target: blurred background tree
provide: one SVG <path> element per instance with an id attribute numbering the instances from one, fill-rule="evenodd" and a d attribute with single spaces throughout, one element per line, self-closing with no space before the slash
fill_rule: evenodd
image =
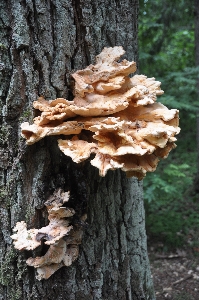
<path id="1" fill-rule="evenodd" d="M 197 118 L 197 112 L 199 108 L 197 89 L 196 81 L 199 76 L 199 47 L 196 46 L 199 41 L 199 33 L 195 32 L 196 27 L 199 31 L 199 26 L 194 27 L 194 18 L 196 24 L 199 13 L 199 1 L 181 0 L 167 0 L 163 2 L 159 0 L 140 0 L 139 33 L 139 73 L 144 74 L 150 77 L 155 75 L 157 80 L 162 81 L 162 88 L 166 93 L 158 100 L 171 109 L 176 108 L 180 110 L 180 122 L 181 132 L 178 137 L 177 148 L 172 152 L 167 160 L 160 163 L 156 172 L 150 174 L 144 179 L 145 201 L 147 224 L 147 228 L 149 239 L 164 242 L 164 248 L 183 246 L 188 240 L 187 236 L 191 234 L 191 246 L 197 242 L 198 237 L 195 233 L 199 226 L 198 216 L 199 208 L 197 191 L 199 193 L 198 181 L 196 179 L 199 172 L 199 163 L 197 163 Z M 196 53 L 198 53 L 198 61 Z"/>

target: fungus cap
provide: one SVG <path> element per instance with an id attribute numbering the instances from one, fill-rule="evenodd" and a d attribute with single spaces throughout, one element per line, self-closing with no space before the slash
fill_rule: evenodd
<path id="1" fill-rule="evenodd" d="M 42 96 L 33 104 L 36 109 L 40 110 L 41 115 L 34 119 L 34 124 L 30 125 L 27 123 L 22 123 L 22 136 L 26 138 L 28 145 L 32 144 L 49 135 L 64 135 L 69 137 L 65 138 L 58 138 L 58 146 L 64 154 L 71 157 L 74 162 L 79 163 L 89 158 L 91 154 L 95 154 L 95 158 L 91 160 L 91 164 L 97 167 L 101 176 L 105 176 L 109 169 L 113 170 L 119 168 L 128 173 L 128 175 L 137 176 L 140 180 L 144 177 L 147 171 L 154 171 L 160 158 L 165 158 L 168 154 L 175 146 L 176 136 L 180 132 L 178 110 L 174 109 L 169 110 L 166 106 L 156 102 L 158 96 L 164 93 L 160 87 L 161 83 L 153 78 L 148 78 L 144 75 L 136 75 L 129 77 L 130 73 L 136 72 L 136 63 L 125 60 L 118 61 L 125 52 L 121 46 L 110 48 L 104 48 L 101 53 L 97 56 L 95 65 L 90 65 L 82 70 L 78 70 L 72 75 L 75 82 L 73 102 L 62 98 L 58 98 L 47 102 Z"/>

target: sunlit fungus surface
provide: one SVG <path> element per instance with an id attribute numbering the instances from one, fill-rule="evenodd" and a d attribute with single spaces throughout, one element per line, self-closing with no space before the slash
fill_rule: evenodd
<path id="1" fill-rule="evenodd" d="M 156 102 L 158 96 L 164 93 L 160 87 L 161 83 L 153 78 L 148 78 L 143 75 L 135 75 L 131 77 L 128 76 L 136 71 L 136 66 L 135 62 L 130 62 L 125 59 L 119 62 L 120 58 L 125 52 L 121 46 L 110 48 L 104 48 L 102 52 L 96 57 L 96 64 L 77 71 L 72 75 L 75 81 L 74 96 L 73 101 L 69 101 L 63 98 L 58 98 L 54 100 L 48 101 L 41 97 L 33 103 L 34 108 L 40 111 L 40 115 L 34 119 L 34 123 L 30 125 L 26 122 L 21 124 L 22 135 L 26 140 L 27 144 L 30 145 L 49 135 L 66 135 L 65 139 L 58 139 L 58 145 L 61 151 L 66 155 L 71 157 L 74 162 L 79 163 L 89 158 L 91 154 L 95 154 L 90 163 L 94 166 L 98 168 L 100 176 L 105 176 L 108 170 L 114 170 L 119 168 L 126 172 L 127 176 L 136 176 L 139 180 L 145 176 L 147 171 L 151 172 L 155 170 L 160 158 L 166 158 L 171 150 L 175 147 L 175 135 L 180 132 L 178 109 L 169 109 L 161 103 Z M 81 134 L 83 129 L 84 134 Z"/>

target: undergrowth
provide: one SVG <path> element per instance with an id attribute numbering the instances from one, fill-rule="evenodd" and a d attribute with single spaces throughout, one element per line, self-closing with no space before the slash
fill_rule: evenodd
<path id="1" fill-rule="evenodd" d="M 196 152 L 189 153 L 185 152 L 183 160 L 181 155 L 181 164 L 175 153 L 166 160 L 160 163 L 158 169 L 155 173 L 147 174 L 147 176 L 144 180 L 144 193 L 146 216 L 146 227 L 149 240 L 162 242 L 164 246 L 164 250 L 186 246 L 194 246 L 199 240 L 199 235 L 192 233 L 198 232 L 199 226 L 199 206 L 198 195 L 193 195 L 192 193 L 193 183 L 195 176 L 196 169 L 194 163 L 196 160 Z"/>
<path id="2" fill-rule="evenodd" d="M 164 7 L 162 1 L 154 1 L 140 0 L 139 28 L 138 34 L 139 44 L 139 72 L 150 77 L 155 76 L 157 80 L 163 82 L 161 87 L 165 92 L 164 96 L 159 97 L 159 101 L 170 109 L 178 109 L 180 114 L 180 122 L 181 132 L 178 137 L 177 149 L 171 152 L 166 160 L 160 163 L 155 173 L 148 174 L 144 180 L 144 186 L 147 232 L 149 237 L 149 241 L 155 239 L 162 242 L 166 248 L 175 248 L 190 245 L 199 249 L 199 223 L 198 219 L 199 207 L 199 195 L 194 194 L 198 189 L 194 184 L 194 180 L 199 171 L 199 167 L 197 168 L 197 151 L 196 136 L 198 133 L 196 122 L 196 113 L 199 109 L 197 82 L 199 77 L 199 66 L 196 68 L 195 55 L 195 40 L 193 16 L 195 11 L 194 7 L 194 3 L 186 0 L 180 1 L 167 1 Z"/>

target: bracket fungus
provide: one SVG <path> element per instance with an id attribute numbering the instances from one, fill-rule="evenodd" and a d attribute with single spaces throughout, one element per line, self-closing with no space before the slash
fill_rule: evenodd
<path id="1" fill-rule="evenodd" d="M 65 135 L 69 138 L 58 139 L 58 146 L 64 154 L 71 157 L 74 162 L 79 163 L 89 158 L 92 153 L 95 157 L 90 161 L 92 165 L 98 168 L 100 176 L 105 176 L 108 170 L 122 169 L 129 176 L 135 176 L 140 180 L 149 172 L 155 171 L 160 158 L 166 158 L 171 150 L 175 147 L 175 135 L 180 132 L 178 110 L 174 109 L 169 110 L 166 106 L 156 102 L 158 96 L 164 93 L 160 87 L 161 83 L 153 78 L 148 78 L 143 75 L 128 76 L 136 71 L 136 63 L 124 60 L 117 62 L 125 52 L 121 46 L 110 48 L 106 48 L 97 56 L 95 65 L 90 65 L 84 69 L 76 71 L 72 76 L 75 81 L 74 96 L 73 102 L 62 98 L 49 101 L 40 96 L 33 104 L 34 108 L 40 111 L 40 115 L 35 117 L 32 125 L 26 122 L 21 124 L 21 132 L 28 146 L 47 136 L 54 135 Z M 15 233 L 11 236 L 14 241 L 15 248 L 19 250 L 32 250 L 41 245 L 43 240 L 50 247 L 44 256 L 28 259 L 27 264 L 36 268 L 37 272 L 37 279 L 47 279 L 57 270 L 63 266 L 69 266 L 78 257 L 79 245 L 82 239 L 83 229 L 71 226 L 71 219 L 75 211 L 64 206 L 70 196 L 59 188 L 45 203 L 48 212 L 49 225 L 40 229 L 28 229 L 24 221 L 17 223 L 14 229 Z M 86 220 L 83 215 L 82 221 Z"/>
<path id="2" fill-rule="evenodd" d="M 179 122 L 178 110 L 174 109 L 170 110 L 160 103 L 156 102 L 158 96 L 164 93 L 160 87 L 161 83 L 153 78 L 148 78 L 143 75 L 135 75 L 131 78 L 128 76 L 136 71 L 136 66 L 135 62 L 130 62 L 125 59 L 118 63 L 118 60 L 125 52 L 121 46 L 117 46 L 112 48 L 104 48 L 102 52 L 97 56 L 95 65 L 90 65 L 84 69 L 76 71 L 72 76 L 75 81 L 74 98 L 72 102 L 60 97 L 51 101 L 47 101 L 42 97 L 33 103 L 34 108 L 39 110 L 42 114 L 34 119 L 34 124 L 24 123 L 21 125 L 22 135 L 26 140 L 27 144 L 30 145 L 49 135 L 68 135 L 70 139 L 58 139 L 58 145 L 62 152 L 70 157 L 77 163 L 84 161 L 93 153 L 96 156 L 91 160 L 91 164 L 97 167 L 101 176 L 105 176 L 109 169 L 113 170 L 119 168 L 126 172 L 128 176 L 137 176 L 139 180 L 145 176 L 147 171 L 154 171 L 160 158 L 165 158 L 175 146 L 175 135 L 179 133 L 180 129 L 178 126 Z"/>
<path id="3" fill-rule="evenodd" d="M 60 189 L 57 189 L 44 204 L 47 207 L 49 224 L 47 226 L 40 229 L 31 229 L 27 230 L 27 225 L 24 221 L 18 222 L 13 230 L 15 233 L 11 237 L 14 241 L 15 248 L 19 250 L 33 250 L 42 244 L 42 240 L 45 240 L 44 244 L 48 245 L 49 249 L 44 256 L 34 258 L 32 257 L 28 258 L 26 262 L 28 266 L 33 266 L 37 271 L 37 280 L 47 279 L 56 271 L 63 266 L 70 266 L 73 261 L 77 259 L 79 251 L 79 245 L 82 239 L 83 231 L 81 228 L 75 229 L 70 225 L 71 217 L 76 213 L 73 209 L 62 206 L 69 200 L 69 192 L 64 192 Z"/>

